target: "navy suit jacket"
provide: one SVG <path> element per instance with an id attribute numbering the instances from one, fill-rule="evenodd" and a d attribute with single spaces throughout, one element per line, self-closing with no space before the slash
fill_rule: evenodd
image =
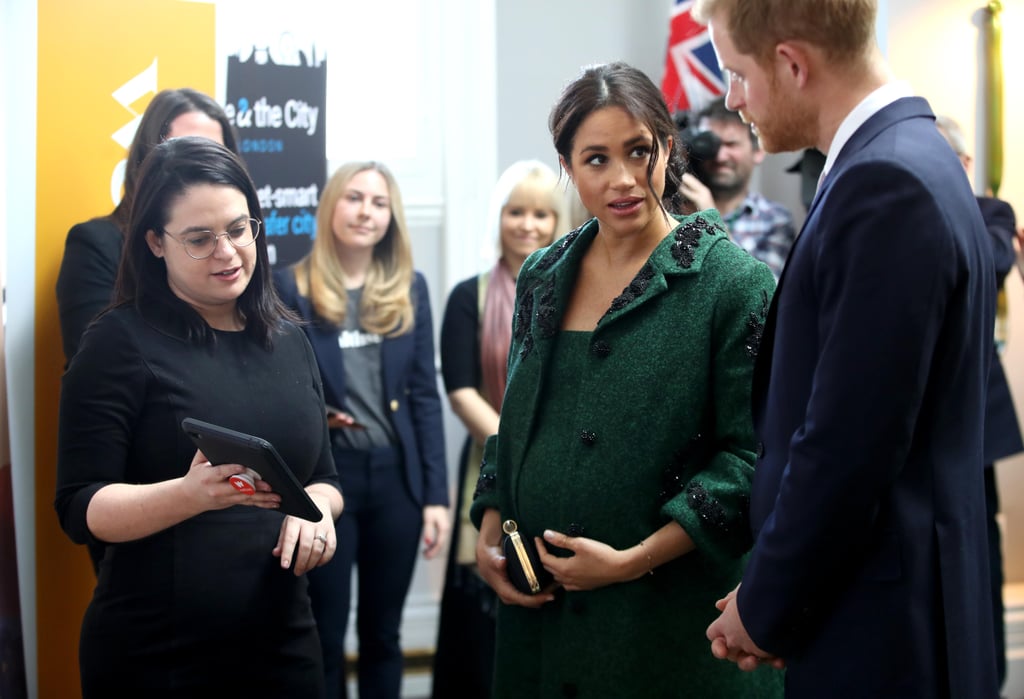
<path id="1" fill-rule="evenodd" d="M 413 330 L 396 337 L 385 337 L 381 345 L 383 399 L 402 450 L 406 479 L 412 498 L 421 505 L 448 505 L 449 501 L 441 403 L 437 386 L 432 319 L 427 285 L 423 275 L 416 272 L 412 287 L 412 297 L 415 310 Z M 319 319 L 308 297 L 299 295 L 291 268 L 274 271 L 275 286 L 282 300 L 308 322 L 304 328 L 314 351 L 322 378 L 326 404 L 343 407 L 347 404 L 343 355 L 338 342 L 339 328 Z M 336 459 L 339 475 L 345 469 L 343 461 Z"/>
<path id="2" fill-rule="evenodd" d="M 923 98 L 904 98 L 876 113 L 847 141 L 821 187 L 788 260 L 771 305 L 754 376 L 753 405 L 759 451 L 751 497 L 751 522 L 755 542 L 738 596 L 740 615 L 755 644 L 787 660 L 787 697 L 991 699 L 997 696 L 989 598 L 982 463 L 985 389 L 991 357 L 996 289 L 992 256 L 981 215 L 962 166 L 934 127 L 934 116 Z"/>

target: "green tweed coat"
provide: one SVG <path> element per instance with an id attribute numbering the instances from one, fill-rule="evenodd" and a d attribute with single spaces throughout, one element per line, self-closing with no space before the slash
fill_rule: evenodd
<path id="1" fill-rule="evenodd" d="M 764 667 L 751 675 L 711 656 L 704 630 L 718 613 L 713 604 L 739 582 L 750 539 L 747 516 L 755 447 L 750 412 L 750 377 L 774 283 L 770 269 L 730 242 L 714 210 L 688 217 L 658 246 L 631 284 L 615 300 L 590 336 L 574 409 L 539 421 L 549 382 L 558 381 L 558 369 L 549 362 L 582 257 L 598 232 L 595 219 L 528 258 L 519 275 L 507 386 L 498 435 L 489 439 L 471 515 L 478 528 L 485 509 L 498 508 L 503 519 L 518 518 L 520 499 L 542 490 L 547 513 L 521 523 L 521 532 L 532 537 L 547 528 L 596 539 L 618 549 L 630 548 L 672 519 L 679 523 L 695 542 L 697 549 L 634 581 L 583 592 L 564 592 L 538 610 L 499 605 L 494 696 L 508 699 L 720 697 L 727 698 L 782 697 L 781 673 Z M 559 440 L 562 463 L 532 464 L 528 489 L 519 486 L 528 446 L 536 440 Z"/>

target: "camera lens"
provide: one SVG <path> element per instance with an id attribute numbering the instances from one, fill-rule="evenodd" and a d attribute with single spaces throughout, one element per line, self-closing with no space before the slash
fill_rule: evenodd
<path id="1" fill-rule="evenodd" d="M 696 160 L 703 161 L 712 160 L 716 157 L 722 141 L 714 132 L 707 130 L 702 131 L 692 127 L 684 130 L 680 133 L 682 144 L 686 150 L 687 156 L 691 161 Z"/>

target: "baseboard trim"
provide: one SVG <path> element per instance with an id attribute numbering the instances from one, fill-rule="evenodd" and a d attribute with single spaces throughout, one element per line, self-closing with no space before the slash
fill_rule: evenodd
<path id="1" fill-rule="evenodd" d="M 1006 631 L 1007 661 L 1007 676 L 1002 695 L 1008 699 L 1024 699 L 1024 583 L 1012 583 L 1004 586 L 1004 600 Z"/>
<path id="2" fill-rule="evenodd" d="M 431 674 L 434 660 L 434 649 L 405 649 L 403 653 L 403 673 L 407 675 L 414 674 Z M 358 671 L 358 654 L 346 654 L 346 673 L 349 678 L 354 678 Z"/>

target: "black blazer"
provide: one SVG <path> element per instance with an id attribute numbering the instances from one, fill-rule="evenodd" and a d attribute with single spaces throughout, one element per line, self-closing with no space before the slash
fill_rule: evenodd
<path id="1" fill-rule="evenodd" d="M 985 393 L 992 351 L 996 286 L 990 244 L 964 169 L 935 128 L 933 114 L 923 98 L 904 98 L 876 113 L 851 136 L 824 180 L 790 256 L 772 302 L 755 371 L 753 393 L 755 429 L 761 442 L 751 498 L 751 520 L 755 544 L 738 595 L 739 612 L 754 642 L 787 660 L 787 698 L 989 699 L 997 696 L 991 624 L 982 468 Z"/>
<path id="2" fill-rule="evenodd" d="M 984 463 L 991 466 L 996 460 L 1024 451 L 1024 445 L 1009 385 L 998 353 L 994 347 L 987 389 L 987 399 L 985 412 Z M 997 290 L 1002 288 L 1006 277 L 1015 264 L 1016 255 L 1013 245 L 1016 229 L 1016 221 L 1012 207 L 1005 201 L 989 197 L 976 197 L 989 235 L 994 258 Z"/>
<path id="3" fill-rule="evenodd" d="M 56 293 L 64 354 L 67 363 L 77 350 L 82 334 L 91 321 L 111 303 L 123 244 L 123 236 L 110 217 L 101 217 L 77 224 L 70 229 L 66 239 L 64 252 L 56 284 Z"/>

